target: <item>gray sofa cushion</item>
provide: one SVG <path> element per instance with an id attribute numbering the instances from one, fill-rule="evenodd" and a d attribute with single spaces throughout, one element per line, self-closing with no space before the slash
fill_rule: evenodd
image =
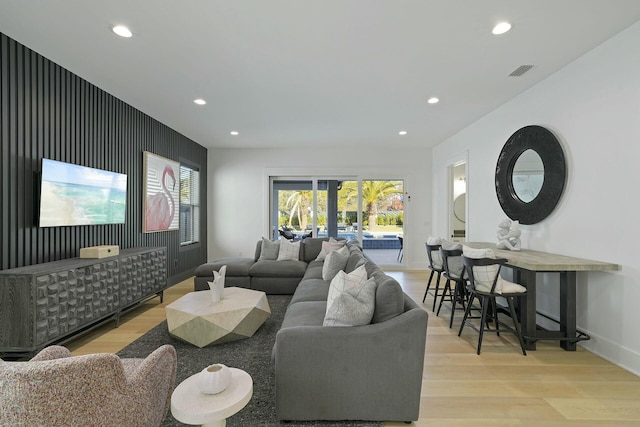
<path id="1" fill-rule="evenodd" d="M 265 260 L 258 260 L 249 269 L 249 274 L 253 277 L 297 277 L 301 278 L 304 276 L 307 264 L 303 261 L 285 260 L 287 261 Z"/>
<path id="2" fill-rule="evenodd" d="M 227 277 L 241 277 L 249 275 L 249 268 L 256 262 L 251 258 L 239 258 L 230 257 L 226 258 L 221 258 L 205 264 L 203 264 L 196 268 L 194 275 L 198 277 L 213 276 L 213 271 L 218 271 L 222 266 L 227 265 L 226 274 Z"/>
<path id="3" fill-rule="evenodd" d="M 302 245 L 300 245 L 304 247 L 303 255 L 300 259 L 306 262 L 314 261 L 317 257 L 321 250 L 323 241 L 329 241 L 329 237 L 323 238 L 315 238 L 309 237 L 304 239 Z"/>
<path id="4" fill-rule="evenodd" d="M 321 327 L 324 320 L 326 309 L 326 301 L 302 301 L 290 305 L 287 309 L 286 315 L 281 326 L 281 330 L 290 327 L 317 326 Z"/>
<path id="5" fill-rule="evenodd" d="M 367 259 L 363 255 L 360 251 L 352 251 L 349 256 L 347 263 L 344 270 L 347 274 L 351 272 L 361 265 L 364 265 Z"/>
<path id="6" fill-rule="evenodd" d="M 298 286 L 289 304 L 291 304 L 302 301 L 322 301 L 326 303 L 328 296 L 330 282 L 315 278 L 316 279 L 303 279 Z"/>
<path id="7" fill-rule="evenodd" d="M 379 271 L 372 275 L 377 284 L 375 307 L 373 317 L 371 323 L 381 323 L 396 317 L 404 312 L 404 294 L 400 285 L 395 279 Z"/>
<path id="8" fill-rule="evenodd" d="M 308 264 L 305 274 L 303 278 L 303 281 L 309 279 L 322 279 L 322 276 L 323 262 L 322 262 L 313 261 Z"/>

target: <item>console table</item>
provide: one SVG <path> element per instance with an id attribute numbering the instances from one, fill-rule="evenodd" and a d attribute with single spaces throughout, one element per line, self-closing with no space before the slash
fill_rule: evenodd
<path id="1" fill-rule="evenodd" d="M 0 271 L 0 355 L 20 356 L 33 354 L 48 345 L 64 342 L 107 321 L 115 320 L 117 326 L 122 313 L 144 301 L 157 295 L 162 299 L 163 291 L 167 286 L 166 248 L 162 247 L 123 249 L 119 255 L 97 259 L 75 258 Z"/>
<path id="2" fill-rule="evenodd" d="M 576 322 L 576 272 L 581 271 L 611 271 L 620 270 L 620 265 L 525 249 L 515 251 L 496 249 L 495 243 L 479 242 L 465 242 L 464 245 L 478 249 L 492 249 L 498 258 L 504 258 L 508 260 L 506 265 L 514 270 L 514 281 L 527 288 L 527 292 L 524 298 L 524 309 L 521 308 L 519 316 L 526 349 L 531 350 L 536 350 L 536 340 L 559 340 L 561 346 L 567 351 L 576 351 L 576 342 L 590 338 L 586 335 L 577 331 Z M 560 313 L 559 321 L 560 331 L 550 331 L 537 328 L 536 321 L 536 273 L 542 272 L 559 273 L 560 279 L 559 283 Z"/>

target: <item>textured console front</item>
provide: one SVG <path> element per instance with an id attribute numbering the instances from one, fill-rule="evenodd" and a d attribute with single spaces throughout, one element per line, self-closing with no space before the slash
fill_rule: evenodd
<path id="1" fill-rule="evenodd" d="M 85 259 L 77 258 L 8 270 L 0 271 L 0 353 L 32 352 L 101 320 L 116 316 L 124 309 L 166 289 L 166 248 L 123 249 L 118 256 L 99 259 Z"/>

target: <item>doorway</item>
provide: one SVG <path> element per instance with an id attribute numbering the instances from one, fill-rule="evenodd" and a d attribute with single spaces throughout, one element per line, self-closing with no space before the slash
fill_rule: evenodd
<path id="1" fill-rule="evenodd" d="M 467 166 L 466 162 L 459 162 L 449 167 L 450 186 L 449 213 L 448 217 L 449 231 L 448 235 L 452 241 L 461 243 L 466 240 L 467 232 Z"/>

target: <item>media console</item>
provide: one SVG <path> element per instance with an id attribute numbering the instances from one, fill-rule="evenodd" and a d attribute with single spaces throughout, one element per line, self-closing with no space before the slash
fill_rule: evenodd
<path id="1" fill-rule="evenodd" d="M 122 249 L 119 255 L 97 259 L 75 258 L 0 271 L 0 356 L 30 356 L 48 345 L 63 343 L 107 321 L 114 320 L 118 326 L 120 315 L 144 301 L 157 295 L 162 301 L 163 291 L 167 286 L 167 274 L 166 251 L 164 247 Z"/>

